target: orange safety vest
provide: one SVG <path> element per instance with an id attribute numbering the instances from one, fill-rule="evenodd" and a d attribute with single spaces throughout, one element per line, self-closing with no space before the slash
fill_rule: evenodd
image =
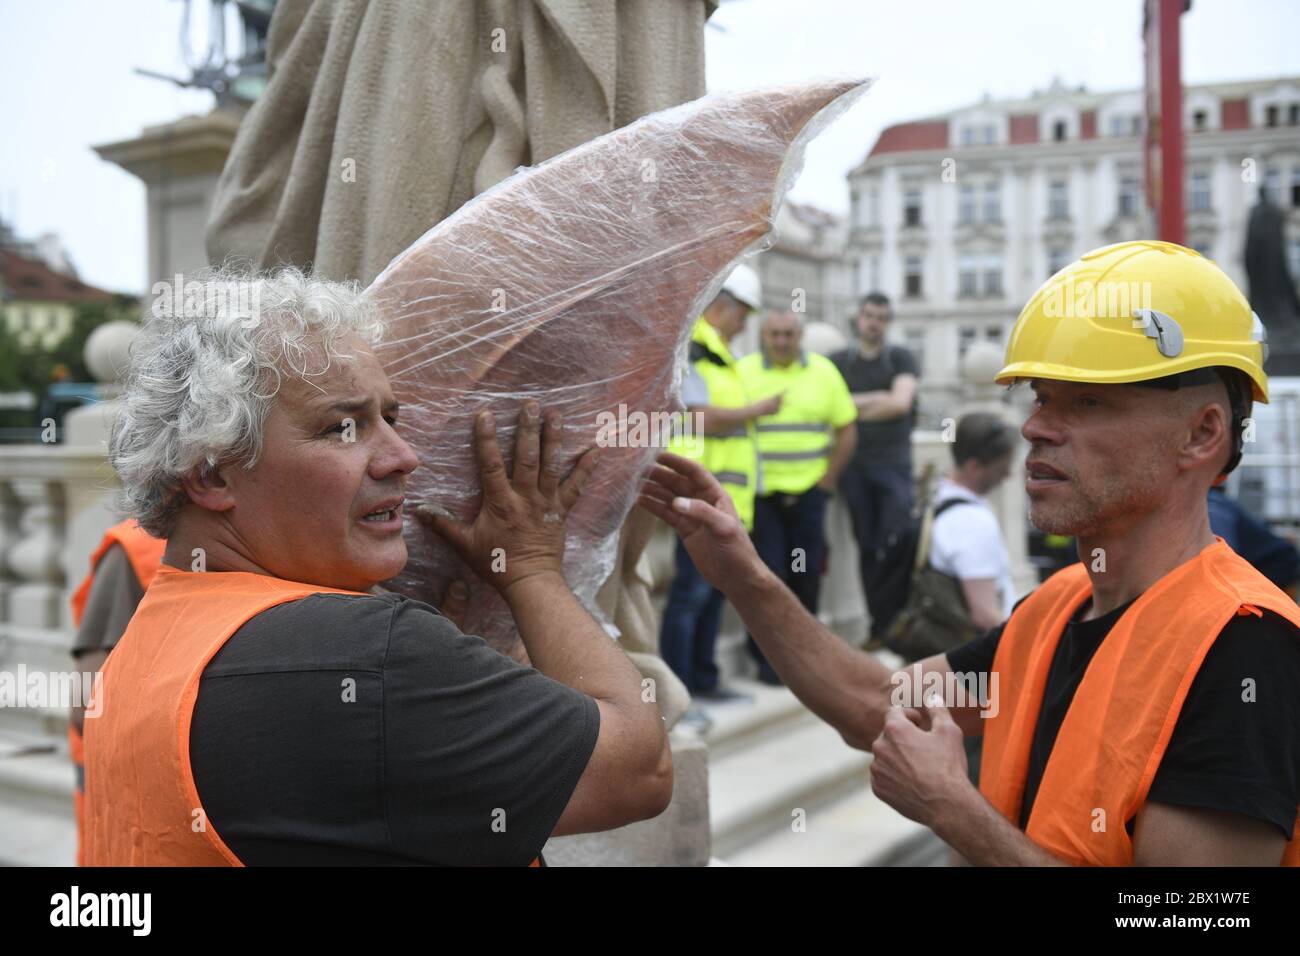
<path id="1" fill-rule="evenodd" d="M 1025 830 L 1027 837 L 1058 858 L 1076 865 L 1132 866 L 1135 853 L 1125 823 L 1142 809 L 1193 680 L 1213 642 L 1234 615 L 1256 614 L 1266 608 L 1300 627 L 1300 607 L 1216 536 L 1216 542 L 1164 576 L 1134 601 L 1113 626 L 1092 659 L 1076 691 L 1047 762 Z M 993 660 L 1001 691 L 998 713 L 985 721 L 980 791 L 1014 825 L 1019 826 L 1031 746 L 1051 661 L 1067 623 L 1092 592 L 1085 565 L 1077 563 L 1054 574 L 1018 606 L 1006 625 Z M 1300 841 L 1293 839 L 1286 844 L 1281 864 L 1300 865 Z"/>
<path id="2" fill-rule="evenodd" d="M 147 590 L 159 567 L 167 542 L 163 539 L 155 538 L 143 530 L 133 518 L 109 527 L 90 559 L 90 571 L 71 598 L 71 607 L 74 625 L 80 626 L 98 564 L 111 546 L 117 544 L 122 547 L 142 588 Z M 76 858 L 77 865 L 84 865 L 84 794 L 83 785 L 85 761 L 83 736 L 70 723 L 68 729 L 69 754 L 77 772 L 73 795 L 78 838 Z"/>
<path id="3" fill-rule="evenodd" d="M 205 816 L 192 774 L 189 749 L 191 723 L 202 671 L 228 639 L 246 622 L 266 609 L 319 593 L 357 594 L 362 593 L 285 580 L 248 572 L 187 572 L 163 564 L 117 647 L 109 657 L 103 671 L 101 716 L 87 723 L 86 810 L 86 863 L 91 866 L 242 866 Z"/>
<path id="4" fill-rule="evenodd" d="M 90 571 L 71 598 L 71 605 L 74 625 L 80 626 L 98 563 L 113 544 L 118 544 L 123 548 L 142 588 L 147 590 L 161 563 L 167 540 L 153 537 L 139 527 L 134 519 L 129 519 L 113 526 L 106 531 L 99 545 L 90 558 Z"/>

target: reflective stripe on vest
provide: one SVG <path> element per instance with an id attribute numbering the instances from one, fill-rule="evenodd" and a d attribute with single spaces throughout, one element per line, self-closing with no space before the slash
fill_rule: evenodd
<path id="1" fill-rule="evenodd" d="M 761 423 L 756 426 L 756 431 L 769 433 L 786 432 L 806 432 L 825 433 L 830 431 L 830 425 L 823 423 Z"/>
<path id="2" fill-rule="evenodd" d="M 818 449 L 804 452 L 765 452 L 762 457 L 764 461 L 804 461 L 828 458 L 833 448 L 829 444 Z"/>
<path id="3" fill-rule="evenodd" d="M 735 485 L 743 488 L 748 486 L 748 476 L 735 472 L 710 472 L 721 483 Z"/>
<path id="4" fill-rule="evenodd" d="M 737 366 L 748 393 L 755 400 L 782 393 L 784 397 L 776 414 L 764 416 L 754 424 L 764 494 L 803 494 L 824 478 L 834 446 L 832 441 L 839 400 L 850 401 L 842 376 L 828 359 L 813 353 L 803 353 L 798 360 L 785 366 L 773 365 L 761 351 L 739 359 Z"/>
<path id="5" fill-rule="evenodd" d="M 1097 650 L 1075 692 L 1048 759 L 1025 830 L 1027 837 L 1065 862 L 1090 865 L 1133 865 L 1134 849 L 1125 824 L 1142 809 L 1190 687 L 1210 647 L 1234 615 L 1268 609 L 1300 628 L 1300 607 L 1217 537 L 1217 541 L 1149 587 L 1120 617 Z M 1019 825 L 1032 743 L 1054 651 L 1070 618 L 1092 593 L 1087 569 L 1079 562 L 1056 573 L 1021 603 L 1006 624 L 995 655 L 992 671 L 1000 676 L 996 714 L 985 719 L 980 791 L 1015 827 Z M 1286 843 L 1282 865 L 1300 865 L 1300 841 Z"/>

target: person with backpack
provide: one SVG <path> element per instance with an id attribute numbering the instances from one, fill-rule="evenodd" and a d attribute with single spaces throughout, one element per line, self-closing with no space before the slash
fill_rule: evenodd
<path id="1" fill-rule="evenodd" d="M 859 548 L 860 572 L 864 596 L 871 594 L 871 579 L 878 567 L 876 558 L 883 543 L 906 522 L 914 501 L 912 471 L 911 438 L 919 363 L 906 348 L 885 344 L 885 334 L 892 315 L 890 300 L 881 292 L 870 292 L 861 300 L 857 321 L 858 342 L 829 356 L 846 382 L 858 413 L 856 451 L 840 478 L 839 488 L 851 515 L 853 531 Z"/>
<path id="2" fill-rule="evenodd" d="M 1014 430 L 999 415 L 976 411 L 958 420 L 951 448 L 955 466 L 942 478 L 923 514 L 915 519 L 905 534 L 893 535 L 881 559 L 881 572 L 874 578 L 875 604 L 883 613 L 873 620 L 873 637 L 911 663 L 952 649 L 1004 622 L 1014 606 L 1015 590 L 1010 574 L 1010 561 L 995 512 L 984 497 L 1009 476 L 1015 445 Z"/>

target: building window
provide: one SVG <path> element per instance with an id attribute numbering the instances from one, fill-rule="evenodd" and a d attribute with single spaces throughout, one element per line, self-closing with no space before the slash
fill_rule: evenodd
<path id="1" fill-rule="evenodd" d="M 983 214 L 985 222 L 996 223 L 1001 221 L 1000 194 L 1000 183 L 995 180 L 985 183 L 983 199 Z"/>
<path id="2" fill-rule="evenodd" d="M 880 288 L 880 278 L 879 257 L 872 257 L 869 261 L 869 266 L 870 284 L 869 289 L 864 291 L 877 290 Z"/>
<path id="3" fill-rule="evenodd" d="M 985 256 L 983 273 L 984 285 L 984 295 L 990 297 L 1002 297 L 1002 260 L 1000 255 Z"/>
<path id="4" fill-rule="evenodd" d="M 904 194 L 904 226 L 921 226 L 921 190 L 914 188 L 908 188 Z"/>
<path id="5" fill-rule="evenodd" d="M 925 333 L 923 328 L 909 326 L 903 330 L 904 345 L 915 358 L 920 372 L 924 373 L 925 359 Z"/>
<path id="6" fill-rule="evenodd" d="M 1118 204 L 1120 217 L 1133 217 L 1138 215 L 1139 193 L 1139 184 L 1136 176 L 1125 176 L 1120 178 Z"/>
<path id="7" fill-rule="evenodd" d="M 972 223 L 975 219 L 976 199 L 975 186 L 968 184 L 962 184 L 959 190 L 959 199 L 958 222 L 964 225 Z"/>
<path id="8" fill-rule="evenodd" d="M 1300 104 L 1293 103 L 1288 106 L 1288 125 L 1295 126 L 1300 124 Z"/>
<path id="9" fill-rule="evenodd" d="M 918 256 L 906 256 L 904 262 L 904 293 L 906 298 L 919 298 L 923 294 L 922 275 L 922 259 Z"/>
<path id="10" fill-rule="evenodd" d="M 1293 282 L 1300 282 L 1300 239 L 1292 239 L 1288 246 L 1288 254 L 1290 275 Z"/>
<path id="11" fill-rule="evenodd" d="M 1002 326 L 998 325 L 985 326 L 985 337 L 987 341 L 997 344 L 1001 343 L 1003 332 Z"/>
<path id="12" fill-rule="evenodd" d="M 1116 138 L 1124 136 L 1124 120 L 1122 116 L 1114 115 L 1109 118 L 1109 136 Z"/>
<path id="13" fill-rule="evenodd" d="M 1064 180 L 1051 180 L 1049 184 L 1048 219 L 1059 220 L 1068 218 L 1068 183 Z"/>
<path id="14" fill-rule="evenodd" d="M 992 123 L 983 127 L 983 142 L 987 145 L 993 145 L 996 141 L 996 127 Z"/>
<path id="15" fill-rule="evenodd" d="M 1291 201 L 1291 205 L 1295 208 L 1300 208 L 1300 165 L 1292 168 Z"/>
<path id="16" fill-rule="evenodd" d="M 1070 263 L 1070 251 L 1064 247 L 1050 247 L 1047 254 L 1048 262 L 1048 272 L 1050 278 Z"/>
<path id="17" fill-rule="evenodd" d="M 1140 114 L 1136 114 L 1130 117 L 1130 131 L 1132 136 L 1141 136 L 1143 128 L 1143 118 Z"/>
<path id="18" fill-rule="evenodd" d="M 962 128 L 960 138 L 961 145 L 966 146 L 970 146 L 974 144 L 975 140 L 975 131 L 973 127 L 967 126 Z"/>
<path id="19" fill-rule="evenodd" d="M 1052 138 L 1054 141 L 1061 142 L 1065 141 L 1067 136 L 1067 125 L 1065 121 L 1061 120 L 1057 120 L 1053 122 L 1052 131 Z"/>
<path id="20" fill-rule="evenodd" d="M 1189 211 L 1208 211 L 1212 208 L 1210 177 L 1208 171 L 1195 171 L 1191 173 L 1189 193 Z"/>
<path id="21" fill-rule="evenodd" d="M 872 188 L 869 193 L 868 214 L 868 226 L 876 226 L 880 223 L 879 208 L 879 190 Z"/>
<path id="22" fill-rule="evenodd" d="M 969 348 L 976 340 L 978 332 L 975 326 L 963 326 L 958 329 L 959 341 L 959 358 L 964 358 Z"/>
<path id="23" fill-rule="evenodd" d="M 1192 116 L 1192 126 L 1194 130 L 1201 131 L 1207 129 L 1208 115 L 1205 110 L 1195 110 Z"/>
<path id="24" fill-rule="evenodd" d="M 978 293 L 978 262 L 975 256 L 965 255 L 958 259 L 958 298 L 974 298 Z"/>
<path id="25" fill-rule="evenodd" d="M 1280 185 L 1281 179 L 1280 170 L 1274 167 L 1265 169 L 1263 184 L 1263 188 L 1270 201 L 1279 205 L 1281 204 L 1280 189 Z"/>
<path id="26" fill-rule="evenodd" d="M 1276 127 L 1278 124 L 1278 107 L 1275 105 L 1268 105 L 1265 111 L 1265 125 L 1268 127 Z"/>

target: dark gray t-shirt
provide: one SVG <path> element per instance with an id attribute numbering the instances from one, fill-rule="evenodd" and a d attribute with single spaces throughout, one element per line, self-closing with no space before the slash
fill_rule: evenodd
<path id="1" fill-rule="evenodd" d="M 865 359 L 856 344 L 830 355 L 831 360 L 840 371 L 851 393 L 891 390 L 895 377 L 903 374 L 918 375 L 918 365 L 912 354 L 905 347 L 886 345 L 875 359 Z M 911 464 L 911 432 L 915 417 L 911 412 L 898 418 L 880 421 L 857 421 L 858 439 L 853 461 L 859 465 L 872 463 L 898 465 Z"/>
<path id="2" fill-rule="evenodd" d="M 80 624 L 72 646 L 74 658 L 85 652 L 112 649 L 120 639 L 145 593 L 124 548 L 114 542 L 101 557 L 94 570 L 94 575 Z"/>
<path id="3" fill-rule="evenodd" d="M 479 638 L 465 635 L 428 605 L 393 594 L 370 596 L 318 594 L 266 610 L 243 625 L 208 664 L 202 676 L 191 729 L 191 764 L 206 818 L 240 860 L 249 865 L 528 865 L 550 836 L 592 754 L 600 726 L 595 700 L 500 654 Z"/>

